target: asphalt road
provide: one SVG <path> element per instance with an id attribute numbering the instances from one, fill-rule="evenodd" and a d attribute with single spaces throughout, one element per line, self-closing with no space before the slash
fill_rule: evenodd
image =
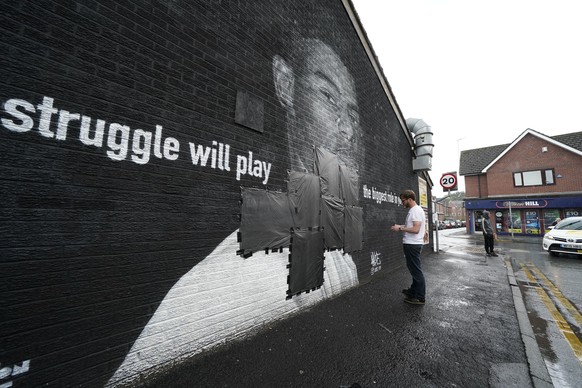
<path id="1" fill-rule="evenodd" d="M 530 324 L 552 383 L 556 387 L 582 387 L 582 382 L 582 300 L 582 257 L 574 255 L 551 256 L 542 249 L 541 237 L 518 237 L 502 236 L 496 243 L 496 250 L 509 260 L 519 286 Z M 469 237 L 461 230 L 439 231 L 440 248 L 447 252 L 460 251 L 462 246 L 483 246 L 478 236 Z"/>
<path id="2" fill-rule="evenodd" d="M 550 256 L 541 247 L 541 239 L 537 238 L 529 243 L 514 243 L 508 244 L 507 254 L 512 258 L 513 266 L 536 338 L 550 376 L 555 387 L 582 387 L 582 313 L 582 257 L 574 255 L 561 255 L 557 257 Z"/>

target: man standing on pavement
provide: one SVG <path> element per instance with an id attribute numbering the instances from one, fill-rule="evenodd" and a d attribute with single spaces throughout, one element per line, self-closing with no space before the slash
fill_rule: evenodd
<path id="1" fill-rule="evenodd" d="M 492 256 L 497 257 L 498 255 L 494 251 L 494 241 L 495 233 L 492 227 L 489 210 L 484 210 L 482 216 L 482 230 L 484 237 L 484 244 L 487 256 Z"/>
<path id="2" fill-rule="evenodd" d="M 412 285 L 407 289 L 402 291 L 406 295 L 405 302 L 417 305 L 425 305 L 425 281 L 421 266 L 421 262 L 420 258 L 423 245 L 423 239 L 425 232 L 425 217 L 424 210 L 415 201 L 416 197 L 414 191 L 410 190 L 405 190 L 399 195 L 403 205 L 409 209 L 406 219 L 405 225 L 393 225 L 390 230 L 404 232 L 403 241 L 403 248 L 406 259 L 407 267 L 412 277 Z"/>

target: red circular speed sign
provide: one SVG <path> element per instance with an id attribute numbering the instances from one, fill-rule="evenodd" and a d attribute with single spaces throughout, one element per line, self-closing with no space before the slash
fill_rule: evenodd
<path id="1" fill-rule="evenodd" d="M 441 186 L 445 189 L 450 189 L 454 188 L 457 184 L 457 179 L 456 174 L 452 173 L 447 173 L 443 174 L 440 180 L 440 182 Z"/>

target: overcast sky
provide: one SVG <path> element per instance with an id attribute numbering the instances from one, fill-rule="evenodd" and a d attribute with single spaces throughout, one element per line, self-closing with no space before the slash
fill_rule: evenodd
<path id="1" fill-rule="evenodd" d="M 529 127 L 548 136 L 582 131 L 582 122 L 579 117 L 582 107 L 582 1 L 574 0 L 482 0 L 352 0 L 397 101 L 405 118 L 420 118 L 430 125 L 434 134 L 433 168 L 430 174 L 434 184 L 433 195 L 443 196 L 439 181 L 442 174 L 459 168 L 459 151 L 510 143 Z M 463 178 L 459 176 L 460 190 L 464 190 Z"/>

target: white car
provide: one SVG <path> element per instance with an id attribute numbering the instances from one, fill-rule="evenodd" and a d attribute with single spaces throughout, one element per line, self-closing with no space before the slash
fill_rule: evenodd
<path id="1" fill-rule="evenodd" d="M 582 217 L 570 217 L 561 221 L 551 230 L 546 233 L 543 238 L 543 249 L 549 252 L 550 255 L 556 256 L 560 253 L 564 253 L 582 255 Z"/>

